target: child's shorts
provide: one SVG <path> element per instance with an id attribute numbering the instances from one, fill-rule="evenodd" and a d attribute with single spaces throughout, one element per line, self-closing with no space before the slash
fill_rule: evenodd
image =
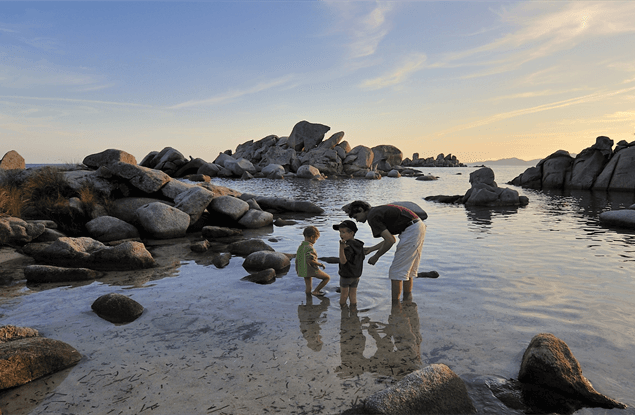
<path id="1" fill-rule="evenodd" d="M 358 285 L 360 278 L 346 278 L 340 277 L 340 287 L 345 288 L 356 288 Z"/>

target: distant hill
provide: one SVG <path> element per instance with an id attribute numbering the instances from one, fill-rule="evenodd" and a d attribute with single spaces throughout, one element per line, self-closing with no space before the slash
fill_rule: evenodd
<path id="1" fill-rule="evenodd" d="M 506 158 L 504 159 L 496 160 L 492 160 L 469 163 L 470 166 L 482 165 L 489 166 L 505 166 L 503 165 L 512 166 L 536 166 L 541 159 L 535 159 L 526 161 L 521 159 L 515 158 Z"/>

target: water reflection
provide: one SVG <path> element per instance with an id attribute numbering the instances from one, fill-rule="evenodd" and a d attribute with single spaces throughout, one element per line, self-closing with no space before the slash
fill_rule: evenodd
<path id="1" fill-rule="evenodd" d="M 356 309 L 343 308 L 340 329 L 341 364 L 336 370 L 340 378 L 350 378 L 366 372 L 374 373 L 398 379 L 422 367 L 421 351 L 420 347 L 422 342 L 417 304 L 412 302 L 394 303 L 387 323 L 372 321 L 368 318 L 360 319 Z M 363 332 L 363 325 L 366 329 L 368 334 L 375 342 L 377 349 L 373 356 L 366 359 L 363 354 L 366 344 L 366 338 Z"/>
<path id="2" fill-rule="evenodd" d="M 503 217 L 512 215 L 518 213 L 519 207 L 514 206 L 508 207 L 493 207 L 471 206 L 465 206 L 465 210 L 467 217 L 471 224 L 470 229 L 476 230 L 482 232 L 490 232 L 491 228 L 492 228 L 493 218 L 498 216 Z"/>
<path id="3" fill-rule="evenodd" d="M 322 349 L 323 342 L 320 333 L 320 324 L 326 323 L 326 313 L 330 304 L 330 301 L 328 297 L 323 297 L 314 300 L 314 296 L 307 295 L 306 300 L 306 304 L 302 304 L 298 306 L 298 315 L 301 333 L 307 342 L 307 346 L 312 350 L 317 352 Z M 314 301 L 319 301 L 319 304 L 313 304 Z"/>

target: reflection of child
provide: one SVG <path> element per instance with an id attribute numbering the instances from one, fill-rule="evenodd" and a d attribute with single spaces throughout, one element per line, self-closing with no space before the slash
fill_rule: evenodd
<path id="1" fill-rule="evenodd" d="M 363 246 L 363 242 L 355 238 L 355 234 L 358 230 L 356 224 L 352 221 L 346 220 L 338 225 L 333 225 L 333 229 L 339 230 L 341 240 L 339 244 L 339 264 L 340 286 L 341 291 L 340 298 L 340 305 L 345 305 L 348 297 L 351 307 L 357 306 L 356 294 L 360 276 L 362 275 L 363 262 L 365 257 Z"/>
<path id="2" fill-rule="evenodd" d="M 309 226 L 304 229 L 303 234 L 305 239 L 298 248 L 296 256 L 296 271 L 299 276 L 304 278 L 306 288 L 305 293 L 323 297 L 324 293 L 322 290 L 330 280 L 330 276 L 317 267 L 325 268 L 324 264 L 317 261 L 317 254 L 313 246 L 321 234 L 315 226 Z M 313 292 L 312 290 L 312 276 L 322 280 Z"/>

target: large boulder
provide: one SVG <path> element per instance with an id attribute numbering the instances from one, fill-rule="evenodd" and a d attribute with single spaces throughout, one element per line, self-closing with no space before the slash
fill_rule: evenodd
<path id="1" fill-rule="evenodd" d="M 86 223 L 86 228 L 90 236 L 95 239 L 102 242 L 107 242 L 125 239 L 130 239 L 139 238 L 139 233 L 136 227 L 118 218 L 110 216 L 101 216 Z"/>
<path id="2" fill-rule="evenodd" d="M 182 181 L 178 180 L 171 180 L 163 186 L 160 190 L 161 194 L 166 197 L 174 201 L 180 194 L 185 192 L 193 188 L 198 186 L 194 184 L 186 183 Z"/>
<path id="3" fill-rule="evenodd" d="M 263 168 L 262 168 L 261 172 L 265 177 L 270 178 L 283 178 L 285 173 L 285 169 L 282 165 L 278 164 L 268 164 L 268 165 Z"/>
<path id="4" fill-rule="evenodd" d="M 595 189 L 601 189 L 633 192 L 635 188 L 635 143 L 631 143 L 631 146 L 625 148 L 617 149 L 613 156 L 598 177 L 593 187 Z"/>
<path id="5" fill-rule="evenodd" d="M 303 149 L 306 151 L 310 150 L 322 142 L 326 133 L 330 130 L 330 127 L 320 124 L 311 123 L 307 121 L 299 121 L 294 127 L 288 139 L 287 143 L 289 147 L 297 151 L 302 151 Z"/>
<path id="6" fill-rule="evenodd" d="M 171 180 L 169 175 L 159 170 L 126 163 L 120 161 L 109 164 L 108 168 L 114 175 L 128 180 L 131 185 L 146 193 L 154 193 L 160 189 Z"/>
<path id="7" fill-rule="evenodd" d="M 363 413 L 391 415 L 455 414 L 474 414 L 476 410 L 468 394 L 467 389 L 462 379 L 455 374 L 450 368 L 442 364 L 433 364 L 408 375 L 396 384 L 367 398 L 363 403 Z"/>
<path id="8" fill-rule="evenodd" d="M 288 256 L 283 253 L 270 251 L 257 251 L 250 254 L 246 257 L 243 263 L 243 267 L 247 270 L 260 271 L 270 268 L 272 268 L 278 272 L 284 271 L 290 269 L 290 260 Z"/>
<path id="9" fill-rule="evenodd" d="M 249 209 L 249 204 L 241 199 L 231 196 L 222 196 L 213 198 L 208 208 L 209 210 L 225 215 L 236 221 L 242 217 Z"/>
<path id="10" fill-rule="evenodd" d="M 321 143 L 319 144 L 319 148 L 324 149 L 335 149 L 335 147 L 339 145 L 345 134 L 343 131 L 342 131 L 332 135 L 329 139 L 325 140 Z M 345 155 L 346 151 L 344 151 Z"/>
<path id="11" fill-rule="evenodd" d="M 297 176 L 298 178 L 309 179 L 315 179 L 319 180 L 323 179 L 322 175 L 320 171 L 320 170 L 313 166 L 309 165 L 302 165 L 297 171 Z"/>
<path id="12" fill-rule="evenodd" d="M 244 194 L 240 197 L 249 198 L 249 199 L 254 198 L 260 207 L 265 210 L 269 210 L 285 212 L 298 212 L 316 214 L 320 214 L 324 213 L 324 209 L 309 201 L 297 200 L 289 198 L 256 196 Z"/>
<path id="13" fill-rule="evenodd" d="M 24 158 L 20 154 L 13 150 L 11 150 L 4 155 L 0 161 L 0 170 L 15 170 L 17 169 L 24 170 L 26 166 Z"/>
<path id="14" fill-rule="evenodd" d="M 170 176 L 175 176 L 176 172 L 183 166 L 187 164 L 188 160 L 177 150 L 171 147 L 166 147 L 158 153 L 151 162 L 152 168 L 163 172 Z"/>
<path id="15" fill-rule="evenodd" d="M 401 165 L 403 158 L 403 153 L 396 147 L 392 145 L 379 145 L 372 148 L 373 154 L 373 164 L 376 165 L 382 161 L 386 161 L 390 166 L 397 166 Z M 381 169 L 386 171 L 390 169 L 388 169 Z"/>
<path id="16" fill-rule="evenodd" d="M 266 166 L 272 164 L 280 165 L 284 167 L 285 170 L 293 171 L 297 171 L 301 164 L 294 149 L 290 148 L 285 149 L 279 146 L 271 146 L 266 152 L 261 155 L 261 159 L 258 166 Z"/>
<path id="17" fill-rule="evenodd" d="M 371 148 L 359 145 L 349 151 L 343 161 L 343 169 L 346 174 L 357 176 L 364 176 L 371 169 L 374 158 L 374 154 Z"/>
<path id="18" fill-rule="evenodd" d="M 115 293 L 111 293 L 102 296 L 95 300 L 91 306 L 92 310 L 100 317 L 110 322 L 117 324 L 122 324 L 129 323 L 137 319 L 144 312 L 144 307 L 134 300 L 124 295 Z"/>
<path id="19" fill-rule="evenodd" d="M 179 168 L 174 175 L 174 177 L 183 177 L 189 174 L 197 174 L 199 169 L 203 166 L 208 164 L 206 161 L 200 158 L 196 158 L 191 160 L 184 165 Z"/>
<path id="20" fill-rule="evenodd" d="M 85 157 L 83 161 L 84 165 L 90 168 L 96 169 L 102 166 L 107 166 L 113 163 L 117 162 L 121 162 L 129 164 L 136 165 L 137 162 L 134 156 L 124 151 L 115 149 L 108 149 L 98 153 L 92 154 Z"/>
<path id="21" fill-rule="evenodd" d="M 11 388 L 22 385 L 44 376 L 54 373 L 72 366 L 78 363 L 82 357 L 78 351 L 64 342 L 41 337 L 29 337 L 0 343 L 0 390 Z"/>
<path id="22" fill-rule="evenodd" d="M 192 224 L 196 222 L 201 216 L 214 197 L 214 192 L 199 186 L 195 186 L 179 194 L 174 198 L 175 205 L 174 207 L 186 213 L 190 216 L 190 223 Z"/>
<path id="23" fill-rule="evenodd" d="M 577 189 L 591 189 L 599 175 L 600 175 L 607 163 L 612 153 L 613 140 L 607 137 L 601 136 L 596 138 L 596 143 L 592 146 L 585 149 L 577 155 L 573 162 L 571 169 L 571 175 L 569 183 L 566 183 L 566 187 Z"/>
<path id="24" fill-rule="evenodd" d="M 542 164 L 542 189 L 561 189 L 565 187 L 566 183 L 570 182 L 571 168 L 574 160 L 567 151 L 559 150 L 540 162 L 539 165 Z"/>
<path id="25" fill-rule="evenodd" d="M 5 245 L 15 246 L 16 245 L 20 246 L 28 243 L 35 239 L 44 233 L 46 228 L 44 224 L 35 222 L 34 224 L 15 217 L 0 217 L 0 246 Z"/>
<path id="26" fill-rule="evenodd" d="M 261 228 L 265 226 L 272 225 L 273 221 L 273 214 L 260 210 L 254 209 L 250 209 L 239 219 L 238 223 L 246 228 L 256 229 L 257 228 Z"/>
<path id="27" fill-rule="evenodd" d="M 178 209 L 159 202 L 153 202 L 136 209 L 136 221 L 151 237 L 159 239 L 168 239 L 181 237 L 185 236 L 190 223 L 190 215 Z"/>
<path id="28" fill-rule="evenodd" d="M 172 207 L 172 203 L 167 201 L 152 198 L 138 197 L 128 197 L 117 199 L 113 202 L 111 214 L 115 217 L 129 223 L 134 224 L 136 220 L 136 210 L 143 206 L 152 203 L 162 203 Z"/>
<path id="29" fill-rule="evenodd" d="M 27 282 L 34 283 L 48 283 L 69 282 L 93 280 L 100 277 L 100 273 L 94 270 L 86 268 L 73 268 L 59 267 L 47 265 L 30 265 L 24 268 L 24 274 Z"/>
<path id="30" fill-rule="evenodd" d="M 219 154 L 213 163 L 222 167 L 225 167 L 225 162 L 230 162 L 230 163 L 236 160 L 234 157 L 225 153 L 219 153 Z"/>
<path id="31" fill-rule="evenodd" d="M 254 165 L 248 160 L 244 158 L 242 158 L 235 160 L 228 160 L 224 162 L 224 167 L 232 172 L 234 176 L 240 177 L 246 172 L 252 175 L 256 173 L 256 169 Z"/>
<path id="32" fill-rule="evenodd" d="M 202 174 L 211 177 L 216 177 L 220 171 L 222 167 L 216 164 L 212 163 L 207 163 L 202 165 L 201 165 L 197 171 L 197 174 Z"/>
<path id="33" fill-rule="evenodd" d="M 521 366 L 518 377 L 519 381 L 525 384 L 536 385 L 545 389 L 555 391 L 569 398 L 577 400 L 586 406 L 608 408 L 626 408 L 625 404 L 616 401 L 596 391 L 588 380 L 584 377 L 580 366 L 566 343 L 549 333 L 540 333 L 533 338 L 523 355 Z"/>
<path id="34" fill-rule="evenodd" d="M 151 255 L 146 249 L 143 243 L 132 241 L 127 241 L 113 247 L 107 246 L 100 242 L 88 237 L 71 238 L 63 237 L 43 248 L 35 251 L 33 255 L 36 261 L 55 266 L 80 268 L 80 267 L 106 271 L 115 270 L 130 270 L 148 268 L 154 266 L 155 262 Z"/>
<path id="35" fill-rule="evenodd" d="M 499 188 L 495 181 L 495 176 L 493 170 L 488 167 L 484 167 L 475 171 L 470 174 L 470 182 L 472 186 L 460 200 L 467 206 L 485 206 L 489 207 L 510 206 L 519 206 L 528 204 L 528 199 L 524 196 L 520 196 L 516 190 L 505 188 Z"/>
<path id="36" fill-rule="evenodd" d="M 343 174 L 343 166 L 341 157 L 336 150 L 320 145 L 320 147 L 314 149 L 303 155 L 300 160 L 303 165 L 308 165 L 312 166 L 318 170 L 321 173 L 328 176 Z M 297 171 L 298 178 L 306 173 L 303 170 L 304 166 L 302 166 Z M 314 177 L 319 179 L 320 177 Z"/>

